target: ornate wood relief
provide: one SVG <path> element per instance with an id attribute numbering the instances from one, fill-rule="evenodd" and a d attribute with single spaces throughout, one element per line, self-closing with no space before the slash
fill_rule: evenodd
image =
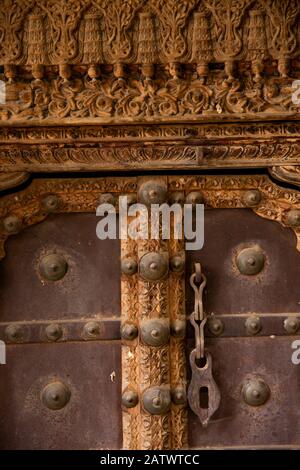
<path id="1" fill-rule="evenodd" d="M 157 320 L 171 332 L 170 338 L 155 345 L 139 336 L 132 341 L 125 341 L 123 348 L 123 397 L 133 391 L 139 398 L 139 404 L 132 408 L 124 406 L 123 421 L 125 432 L 124 448 L 129 449 L 179 449 L 187 446 L 187 433 L 186 426 L 187 416 L 185 406 L 186 373 L 184 341 L 185 331 L 185 297 L 184 292 L 185 286 L 184 269 L 177 273 L 170 269 L 168 273 L 160 279 L 151 281 L 138 274 L 130 275 L 122 274 L 122 318 L 123 330 L 134 324 L 141 332 L 149 320 Z M 162 240 L 151 240 L 149 228 L 149 240 L 138 240 L 134 241 L 122 240 L 122 263 L 126 260 L 135 260 L 137 264 L 142 262 L 143 257 L 150 253 L 154 253 L 168 258 L 167 262 L 171 264 L 173 257 L 183 254 L 184 247 L 183 240 Z M 146 392 L 154 387 L 158 387 L 169 394 L 165 407 L 158 408 L 158 412 L 148 413 L 142 403 Z M 181 394 L 183 403 L 170 399 L 177 393 Z"/>
<path id="2" fill-rule="evenodd" d="M 0 64 L 4 65 L 3 77 L 6 81 L 6 103 L 0 106 L 2 123 L 31 121 L 55 123 L 58 118 L 63 122 L 91 121 L 102 122 L 176 120 L 207 118 L 219 119 L 223 116 L 242 117 L 246 114 L 262 118 L 273 116 L 294 116 L 299 108 L 292 102 L 292 83 L 298 75 L 299 37 L 299 18 L 300 6 L 298 0 L 240 0 L 236 1 L 204 0 L 113 0 L 46 0 L 40 3 L 33 0 L 4 0 L 0 14 Z"/>
<path id="3" fill-rule="evenodd" d="M 34 172 L 181 168 L 190 169 L 269 167 L 273 177 L 299 186 L 300 125 L 297 121 L 299 108 L 294 99 L 294 81 L 299 78 L 300 1 L 294 0 L 2 0 L 0 15 L 0 78 L 6 85 L 0 92 L 0 191 L 21 184 Z M 122 322 L 138 335 L 123 341 L 123 401 L 131 397 L 131 404 L 123 409 L 124 447 L 128 449 L 178 449 L 186 446 L 186 409 L 177 397 L 185 393 L 186 382 L 183 338 L 175 332 L 185 324 L 183 274 L 170 270 L 165 277 L 155 282 L 144 279 L 140 273 L 122 274 Z M 4 247 L 7 237 L 32 224 L 42 222 L 52 212 L 95 212 L 101 193 L 128 194 L 134 198 L 144 179 L 130 178 L 36 179 L 26 189 L 0 199 L 0 259 L 6 255 Z M 251 208 L 260 216 L 294 229 L 300 251 L 300 197 L 297 191 L 278 187 L 266 176 L 190 176 L 169 176 L 163 179 L 169 193 L 181 191 L 186 195 L 193 190 L 201 191 L 207 208 Z M 131 259 L 138 265 L 147 252 L 166 255 L 169 261 L 184 250 L 182 242 L 174 239 L 160 240 L 121 240 L 122 261 Z M 170 331 L 169 339 L 161 346 L 151 346 L 141 339 L 142 324 L 150 319 L 163 321 Z M 171 401 L 163 414 L 150 414 L 144 406 L 145 392 L 159 386 L 166 395 L 158 396 L 157 405 L 166 399 Z M 259 195 L 254 205 L 248 198 L 249 191 Z"/>
<path id="4" fill-rule="evenodd" d="M 149 168 L 221 168 L 226 166 L 239 167 L 256 167 L 280 165 L 291 165 L 299 163 L 300 137 L 300 126 L 297 122 L 240 123 L 173 125 L 169 124 L 153 125 L 61 127 L 10 127 L 0 128 L 0 163 L 2 171 L 38 172 L 47 171 L 64 171 L 112 169 Z"/>
<path id="5" fill-rule="evenodd" d="M 5 257 L 4 243 L 8 236 L 45 219 L 49 213 L 80 212 L 95 212 L 99 202 L 99 198 L 102 193 L 112 193 L 116 195 L 137 194 L 138 180 L 134 177 L 108 177 L 110 178 L 76 179 L 36 179 L 25 189 L 18 192 L 17 196 L 13 194 L 4 196 L 0 200 L 0 230 L 1 237 L 0 258 Z M 243 176 L 213 176 L 192 175 L 188 176 L 168 176 L 168 192 L 181 191 L 187 192 L 198 190 L 203 193 L 205 208 L 252 208 L 258 216 L 273 220 L 293 229 L 297 237 L 297 248 L 300 249 L 300 229 L 298 217 L 293 221 L 290 216 L 290 212 L 300 210 L 300 195 L 298 191 L 282 188 L 273 183 L 268 177 L 263 175 Z M 253 190 L 260 191 L 260 201 L 254 206 L 247 204 L 245 194 Z M 53 210 L 47 208 L 46 199 L 49 195 L 57 195 L 57 202 Z M 123 245 L 123 250 L 134 253 L 137 248 L 130 240 Z M 177 240 L 171 240 L 170 246 L 166 246 L 166 252 L 180 250 Z M 7 218 L 12 216 L 19 220 L 12 226 L 6 224 Z"/>

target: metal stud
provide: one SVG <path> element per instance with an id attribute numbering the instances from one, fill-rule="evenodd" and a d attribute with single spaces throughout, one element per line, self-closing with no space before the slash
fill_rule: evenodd
<path id="1" fill-rule="evenodd" d="M 184 338 L 186 333 L 186 321 L 184 320 L 176 320 L 172 322 L 171 329 L 172 336 L 176 338 Z"/>
<path id="2" fill-rule="evenodd" d="M 68 387 L 63 383 L 59 381 L 55 381 L 45 386 L 45 387 L 42 391 L 41 396 L 42 402 L 48 409 L 55 410 L 59 410 L 65 407 L 69 401 L 71 397 L 71 393 Z"/>
<path id="3" fill-rule="evenodd" d="M 170 194 L 169 201 L 172 204 L 178 204 L 183 205 L 185 201 L 185 195 L 183 191 L 175 191 L 177 192 L 173 192 Z"/>
<path id="4" fill-rule="evenodd" d="M 186 198 L 186 202 L 187 204 L 191 204 L 194 206 L 197 204 L 202 204 L 204 200 L 203 197 L 202 193 L 198 191 L 193 191 L 188 194 Z"/>
<path id="5" fill-rule="evenodd" d="M 121 262 L 121 269 L 122 273 L 128 275 L 132 275 L 136 273 L 137 271 L 137 263 L 135 259 L 133 258 L 123 258 Z"/>
<path id="6" fill-rule="evenodd" d="M 300 224 L 300 209 L 292 209 L 294 210 L 290 210 L 287 214 L 287 221 L 288 225 L 293 226 L 299 226 Z"/>
<path id="7" fill-rule="evenodd" d="M 143 395 L 143 405 L 146 411 L 153 415 L 159 415 L 166 414 L 169 410 L 171 403 L 171 396 L 169 390 L 158 387 L 152 387 L 145 391 Z"/>
<path id="8" fill-rule="evenodd" d="M 259 333 L 262 327 L 260 318 L 252 316 L 252 317 L 247 318 L 246 322 L 245 323 L 246 332 L 250 335 L 254 335 L 253 336 Z"/>
<path id="9" fill-rule="evenodd" d="M 265 256 L 262 250 L 258 246 L 255 246 L 243 249 L 238 253 L 236 259 L 236 264 L 241 274 L 248 275 L 255 275 L 261 272 L 264 266 L 265 262 Z"/>
<path id="10" fill-rule="evenodd" d="M 254 207 L 258 205 L 260 203 L 261 199 L 261 195 L 260 191 L 256 190 L 248 190 L 250 191 L 246 191 L 243 196 L 243 201 L 246 207 Z"/>
<path id="11" fill-rule="evenodd" d="M 178 387 L 171 392 L 172 400 L 175 405 L 185 405 L 186 403 L 186 391 L 184 388 Z"/>
<path id="12" fill-rule="evenodd" d="M 25 325 L 12 324 L 7 326 L 5 330 L 5 334 L 8 340 L 13 343 L 20 343 L 24 341 L 28 335 L 28 331 Z"/>
<path id="13" fill-rule="evenodd" d="M 284 320 L 284 327 L 285 331 L 289 334 L 295 334 L 299 331 L 300 327 L 300 319 L 296 317 L 289 317 Z"/>
<path id="14" fill-rule="evenodd" d="M 178 273 L 182 273 L 184 269 L 185 265 L 185 258 L 183 253 L 179 253 L 175 255 L 170 259 L 170 267 L 172 271 Z"/>
<path id="15" fill-rule="evenodd" d="M 127 198 L 127 202 L 128 206 L 130 206 L 137 203 L 137 195 L 134 193 L 130 193 L 125 195 Z"/>
<path id="16" fill-rule="evenodd" d="M 83 332 L 85 338 L 88 339 L 95 339 L 99 338 L 100 334 L 100 327 L 99 323 L 94 321 L 90 321 L 84 325 Z"/>
<path id="17" fill-rule="evenodd" d="M 116 202 L 116 197 L 111 193 L 104 193 L 100 195 L 99 200 L 99 204 L 110 204 L 114 206 L 115 206 Z"/>
<path id="18" fill-rule="evenodd" d="M 243 398 L 246 403 L 251 406 L 260 406 L 264 404 L 268 400 L 270 396 L 270 390 L 268 386 L 262 379 L 258 378 L 250 378 L 245 382 L 243 386 L 242 391 Z"/>
<path id="19" fill-rule="evenodd" d="M 138 395 L 135 391 L 129 390 L 127 390 L 123 393 L 122 398 L 122 404 L 127 408 L 131 408 L 135 407 L 138 403 L 139 399 L 138 400 Z"/>
<path id="20" fill-rule="evenodd" d="M 151 252 L 144 255 L 140 260 L 140 265 L 139 263 L 140 271 L 140 275 L 145 279 L 149 281 L 157 281 L 163 278 L 168 272 L 168 259 L 167 255 L 162 253 Z"/>
<path id="21" fill-rule="evenodd" d="M 216 336 L 218 336 L 222 334 L 224 330 L 224 325 L 223 321 L 219 318 L 211 317 L 213 318 L 209 318 L 208 323 L 208 328 L 211 333 Z"/>
<path id="22" fill-rule="evenodd" d="M 46 211 L 49 212 L 53 212 L 57 210 L 59 206 L 60 202 L 58 196 L 54 195 L 48 195 L 43 199 L 42 204 Z"/>
<path id="23" fill-rule="evenodd" d="M 41 260 L 39 268 L 41 276 L 45 279 L 49 281 L 57 281 L 63 278 L 67 272 L 68 266 L 67 262 L 63 256 L 55 253 L 50 253 L 52 254 L 45 255 Z"/>
<path id="24" fill-rule="evenodd" d="M 132 323 L 127 322 L 121 326 L 121 338 L 124 340 L 131 340 L 135 339 L 138 335 L 138 329 L 136 325 Z"/>
<path id="25" fill-rule="evenodd" d="M 138 194 L 139 194 L 139 202 L 148 206 L 152 204 L 161 204 L 167 201 L 167 187 L 164 181 L 160 180 L 149 180 L 141 184 Z"/>
<path id="26" fill-rule="evenodd" d="M 22 224 L 20 219 L 17 216 L 13 215 L 8 215 L 3 221 L 3 225 L 6 232 L 11 233 L 17 233 L 20 229 Z"/>
<path id="27" fill-rule="evenodd" d="M 46 336 L 49 341 L 54 341 L 52 342 L 59 340 L 62 336 L 63 332 L 62 327 L 58 324 L 51 324 L 46 327 L 45 332 Z"/>
<path id="28" fill-rule="evenodd" d="M 166 320 L 156 319 L 152 319 L 150 320 L 146 320 L 141 323 L 141 335 L 142 341 L 146 344 L 150 346 L 158 347 L 167 344 L 169 340 L 170 332 L 169 324 Z"/>

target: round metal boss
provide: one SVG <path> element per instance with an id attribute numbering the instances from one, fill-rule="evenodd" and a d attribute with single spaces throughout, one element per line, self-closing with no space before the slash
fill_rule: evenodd
<path id="1" fill-rule="evenodd" d="M 126 323 L 121 326 L 121 338 L 125 340 L 131 340 L 135 339 L 138 335 L 138 329 L 136 325 L 132 323 Z"/>
<path id="2" fill-rule="evenodd" d="M 55 195 L 49 195 L 45 197 L 42 202 L 44 208 L 49 212 L 53 212 L 57 210 L 59 206 L 59 198 Z"/>
<path id="3" fill-rule="evenodd" d="M 173 336 L 176 338 L 184 338 L 186 333 L 186 321 L 177 319 L 172 322 L 171 329 L 172 336 Z"/>
<path id="4" fill-rule="evenodd" d="M 264 266 L 265 262 L 265 256 L 262 250 L 258 247 L 251 247 L 243 249 L 239 252 L 236 258 L 236 264 L 241 274 L 248 275 L 255 275 L 261 272 Z"/>
<path id="5" fill-rule="evenodd" d="M 122 398 L 122 404 L 127 408 L 132 408 L 136 406 L 139 400 L 138 399 L 138 395 L 135 391 L 129 390 L 127 390 L 123 393 Z"/>
<path id="6" fill-rule="evenodd" d="M 100 327 L 99 323 L 94 321 L 90 321 L 84 325 L 83 331 L 85 339 L 97 339 L 100 335 Z"/>
<path id="7" fill-rule="evenodd" d="M 9 215 L 11 216 L 7 216 L 3 221 L 3 225 L 6 232 L 11 233 L 17 233 L 20 229 L 22 224 L 20 219 L 17 216 L 13 215 Z"/>
<path id="8" fill-rule="evenodd" d="M 62 327 L 58 324 L 51 324 L 46 327 L 45 332 L 46 336 L 49 341 L 55 341 L 59 340 L 62 336 L 63 332 Z"/>
<path id="9" fill-rule="evenodd" d="M 169 201 L 172 204 L 178 204 L 183 205 L 185 201 L 185 196 L 184 192 L 180 191 L 175 191 L 170 194 Z"/>
<path id="10" fill-rule="evenodd" d="M 67 262 L 63 256 L 59 254 L 53 253 L 44 256 L 41 260 L 40 265 L 40 272 L 43 278 L 49 281 L 57 281 L 63 278 L 67 272 L 68 266 Z"/>
<path id="11" fill-rule="evenodd" d="M 168 272 L 168 261 L 167 256 L 160 253 L 151 252 L 144 255 L 140 260 L 139 268 L 140 270 L 140 275 L 145 279 L 149 281 L 157 281 L 163 278 Z"/>
<path id="12" fill-rule="evenodd" d="M 244 204 L 248 207 L 254 207 L 258 205 L 260 203 L 261 199 L 261 195 L 260 191 L 256 190 L 248 190 L 250 191 L 246 191 L 243 196 L 243 200 Z"/>
<path id="13" fill-rule="evenodd" d="M 136 193 L 128 193 L 130 194 L 125 194 L 125 195 L 127 198 L 127 202 L 128 206 L 130 206 L 137 203 L 137 197 Z"/>
<path id="14" fill-rule="evenodd" d="M 24 325 L 11 324 L 6 327 L 5 332 L 6 337 L 10 342 L 15 343 L 23 342 L 26 338 L 28 333 L 28 331 Z"/>
<path id="15" fill-rule="evenodd" d="M 173 403 L 177 405 L 182 405 L 186 404 L 186 390 L 182 388 L 178 387 L 173 390 L 171 394 Z"/>
<path id="16" fill-rule="evenodd" d="M 216 336 L 220 335 L 223 333 L 224 329 L 224 325 L 223 321 L 219 318 L 209 318 L 208 323 L 208 328 L 211 333 Z"/>
<path id="17" fill-rule="evenodd" d="M 111 193 L 104 193 L 100 195 L 99 200 L 99 204 L 110 204 L 114 206 L 115 206 L 116 202 L 116 197 Z"/>
<path id="18" fill-rule="evenodd" d="M 292 226 L 299 226 L 300 224 L 300 209 L 294 209 L 290 211 L 289 211 L 287 215 L 287 223 Z"/>
<path id="19" fill-rule="evenodd" d="M 247 381 L 243 386 L 242 391 L 243 398 L 246 403 L 251 406 L 258 406 L 262 405 L 269 399 L 270 395 L 270 390 L 268 386 L 262 379 L 256 378 L 252 378 Z"/>
<path id="20" fill-rule="evenodd" d="M 300 322 L 299 318 L 295 317 L 289 317 L 284 320 L 284 327 L 285 331 L 289 334 L 295 334 L 299 331 L 300 327 Z"/>
<path id="21" fill-rule="evenodd" d="M 195 205 L 198 204 L 202 204 L 204 200 L 203 197 L 202 193 L 198 191 L 193 191 L 188 194 L 186 198 L 186 202 L 187 204 L 191 204 Z"/>
<path id="22" fill-rule="evenodd" d="M 141 335 L 142 341 L 146 344 L 150 346 L 154 346 L 156 347 L 164 345 L 169 342 L 170 330 L 169 325 L 167 321 L 158 319 L 153 319 L 151 320 L 147 320 L 141 323 Z"/>
<path id="23" fill-rule="evenodd" d="M 126 258 L 121 260 L 121 269 L 122 273 L 128 275 L 132 275 L 136 273 L 137 271 L 137 263 L 135 259 L 133 258 Z"/>
<path id="24" fill-rule="evenodd" d="M 166 184 L 162 181 L 158 180 L 150 180 L 141 184 L 138 194 L 139 194 L 139 202 L 148 206 L 152 204 L 161 204 L 166 202 L 167 196 L 167 188 Z"/>
<path id="25" fill-rule="evenodd" d="M 183 272 L 185 264 L 185 259 L 183 254 L 175 254 L 170 260 L 170 267 L 173 272 L 179 273 Z"/>
<path id="26" fill-rule="evenodd" d="M 41 395 L 42 403 L 48 408 L 52 410 L 59 410 L 65 407 L 69 401 L 71 396 L 71 392 L 66 385 L 59 381 L 55 381 L 45 386 L 43 390 Z"/>
<path id="27" fill-rule="evenodd" d="M 143 405 L 146 411 L 153 415 L 159 415 L 166 414 L 169 410 L 171 404 L 171 400 L 170 391 L 159 387 L 153 387 L 145 391 L 143 395 Z"/>
<path id="28" fill-rule="evenodd" d="M 252 317 L 247 318 L 246 322 L 245 323 L 246 332 L 250 335 L 255 335 L 260 332 L 260 331 L 262 327 L 260 318 L 252 316 Z"/>

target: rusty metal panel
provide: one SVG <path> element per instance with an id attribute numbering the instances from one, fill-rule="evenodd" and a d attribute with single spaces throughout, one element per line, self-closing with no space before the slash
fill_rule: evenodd
<path id="1" fill-rule="evenodd" d="M 9 345 L 7 353 L 7 365 L 0 368 L 0 449 L 118 449 L 122 447 L 121 398 L 121 350 L 119 341 L 99 342 L 51 344 Z M 47 408 L 40 398 L 45 385 L 58 380 L 65 384 L 71 392 L 70 400 L 63 409 L 55 410 Z"/>
<path id="2" fill-rule="evenodd" d="M 189 447 L 195 448 L 250 447 L 260 447 L 277 446 L 300 447 L 300 430 L 299 426 L 300 412 L 300 393 L 299 366 L 293 364 L 291 358 L 293 351 L 290 344 L 299 337 L 257 338 L 229 338 L 207 339 L 207 346 L 213 357 L 213 369 L 214 377 L 221 392 L 221 404 L 206 428 L 201 427 L 197 417 L 190 410 L 189 415 Z M 270 389 L 270 397 L 264 405 L 258 406 L 251 406 L 245 403 L 242 397 L 242 388 L 244 381 L 252 377 L 258 377 L 264 380 Z"/>
<path id="3" fill-rule="evenodd" d="M 122 447 L 121 392 L 120 303 L 120 249 L 118 240 L 99 240 L 96 235 L 96 225 L 99 220 L 94 214 L 86 213 L 51 215 L 44 222 L 33 226 L 8 240 L 6 246 L 6 256 L 0 264 L 1 289 L 0 294 L 0 338 L 7 343 L 7 364 L 0 369 L 0 449 L 118 449 Z M 41 260 L 48 253 L 56 253 L 67 261 L 67 272 L 61 279 L 54 282 L 43 278 L 39 268 Z M 47 405 L 44 398 L 46 385 L 58 383 L 69 398 L 62 408 L 56 409 L 57 403 Z M 60 332 L 57 337 L 49 335 L 47 328 L 54 326 Z M 17 328 L 17 334 L 12 333 L 11 327 Z M 59 405 L 61 389 L 58 394 Z"/>
<path id="4" fill-rule="evenodd" d="M 289 228 L 284 228 L 278 223 L 263 219 L 250 211 L 241 209 L 205 210 L 205 242 L 202 251 L 187 251 L 187 281 L 193 267 L 193 263 L 200 260 L 207 277 L 207 287 L 204 294 L 204 302 L 208 314 L 220 315 L 224 314 L 300 312 L 300 301 L 299 297 L 300 285 L 300 252 L 295 249 L 296 241 L 294 233 Z M 249 245 L 258 244 L 266 254 L 266 262 L 263 270 L 258 276 L 248 276 L 242 275 L 237 271 L 234 261 L 237 251 Z M 190 312 L 193 307 L 191 287 L 187 285 L 187 312 Z"/>
<path id="5" fill-rule="evenodd" d="M 78 318 L 95 315 L 109 317 L 120 316 L 120 249 L 118 240 L 99 240 L 96 235 L 96 226 L 99 219 L 95 214 L 83 213 L 79 214 L 65 214 L 49 216 L 45 222 L 33 226 L 8 240 L 6 246 L 7 256 L 0 264 L 0 281 L 1 285 L 0 298 L 1 322 L 9 321 L 40 320 Z M 56 282 L 45 282 L 40 276 L 38 267 L 40 259 L 46 254 L 54 251 L 60 253 L 65 257 L 69 265 L 67 273 L 64 278 Z"/>

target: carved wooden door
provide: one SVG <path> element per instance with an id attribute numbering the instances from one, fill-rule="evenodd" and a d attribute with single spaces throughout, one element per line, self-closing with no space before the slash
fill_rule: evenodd
<path id="1" fill-rule="evenodd" d="M 7 365 L 1 368 L 1 448 L 167 449 L 246 446 L 298 446 L 299 442 L 295 412 L 298 406 L 298 366 L 292 362 L 292 344 L 298 337 L 300 312 L 298 298 L 300 261 L 297 249 L 299 233 L 298 215 L 300 204 L 298 191 L 280 188 L 266 176 L 188 176 L 71 179 L 35 179 L 24 189 L 1 198 L 1 295 L 0 338 L 7 343 Z M 98 240 L 96 209 L 100 201 L 111 201 L 116 207 L 120 195 L 127 195 L 130 202 L 203 202 L 205 206 L 205 242 L 202 250 L 186 251 L 184 239 L 163 239 Z M 208 317 L 205 332 L 205 347 L 212 357 L 212 373 L 220 393 L 220 403 L 206 427 L 202 427 L 198 418 L 188 407 L 187 390 L 191 382 L 189 355 L 195 344 L 192 328 L 186 326 L 195 303 L 188 281 L 196 263 L 200 263 L 207 280 L 203 298 L 204 310 Z M 204 409 L 210 407 L 210 389 Z"/>
<path id="2" fill-rule="evenodd" d="M 299 0 L 42 0 L 1 0 L 0 11 L 0 338 L 0 352 L 7 347 L 7 365 L 0 364 L 0 448 L 90 448 L 167 449 L 244 446 L 299 446 L 297 424 L 299 387 L 297 379 L 297 349 L 299 328 L 300 138 L 299 111 Z M 205 243 L 202 250 L 186 251 L 185 240 L 158 234 L 158 238 L 98 240 L 96 208 L 101 200 L 118 206 L 119 197 L 127 194 L 130 202 L 205 203 Z M 194 349 L 203 356 L 205 347 L 212 360 L 212 369 L 198 370 L 192 407 L 208 425 L 204 428 L 186 401 L 193 382 L 188 355 Z M 197 294 L 197 313 L 200 309 L 199 272 L 206 277 L 201 318 L 195 318 L 194 327 L 188 326 Z M 190 289 L 190 275 L 196 271 L 197 290 Z"/>

